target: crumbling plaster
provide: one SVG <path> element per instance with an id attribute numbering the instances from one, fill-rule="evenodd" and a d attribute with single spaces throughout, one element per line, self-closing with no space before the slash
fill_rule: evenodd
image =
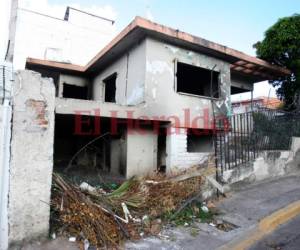
<path id="1" fill-rule="evenodd" d="M 55 90 L 52 79 L 46 78 L 42 78 L 40 74 L 30 71 L 18 71 L 16 75 L 13 87 L 14 94 L 13 99 L 13 113 L 10 169 L 8 214 L 9 230 L 9 241 L 10 245 L 39 237 L 47 237 L 49 228 L 50 206 L 49 208 L 53 160 L 54 124 Z"/>
<path id="2" fill-rule="evenodd" d="M 176 90 L 176 61 L 177 61 L 209 69 L 213 68 L 220 73 L 220 90 L 220 98 L 213 101 L 216 106 L 215 112 L 216 111 L 217 116 L 220 109 L 225 110 L 225 116 L 230 112 L 230 65 L 224 61 L 188 50 L 160 42 L 150 38 L 147 38 L 146 70 L 145 99 L 146 103 L 149 107 L 147 111 L 149 115 L 163 115 L 170 116 L 170 115 L 179 117 L 181 122 L 180 126 L 185 127 L 184 120 L 183 109 L 189 109 L 192 119 L 203 115 L 203 110 L 206 109 L 212 119 L 212 104 L 210 98 L 177 93 Z M 203 119 L 199 119 L 198 127 L 204 127 Z"/>

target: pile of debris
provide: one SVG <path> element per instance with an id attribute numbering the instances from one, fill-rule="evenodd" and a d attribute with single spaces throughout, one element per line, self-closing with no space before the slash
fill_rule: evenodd
<path id="1" fill-rule="evenodd" d="M 202 182 L 201 176 L 179 176 L 170 178 L 159 176 L 152 177 L 132 178 L 126 181 L 117 189 L 107 194 L 102 188 L 97 189 L 85 183 L 78 186 L 73 184 L 59 174 L 53 173 L 53 180 L 51 210 L 51 223 L 52 231 L 57 234 L 75 238 L 83 244 L 84 242 L 97 247 L 104 248 L 117 248 L 127 239 L 136 240 L 146 235 L 151 235 L 159 233 L 164 215 L 181 210 L 188 202 L 199 196 Z"/>

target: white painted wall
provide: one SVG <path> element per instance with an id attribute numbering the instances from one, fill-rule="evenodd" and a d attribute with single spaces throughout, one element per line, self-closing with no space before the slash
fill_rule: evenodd
<path id="1" fill-rule="evenodd" d="M 180 129 L 172 128 L 167 136 L 167 142 L 166 146 L 167 154 L 167 160 L 166 158 L 167 167 L 166 169 L 168 174 L 174 173 L 185 170 L 193 166 L 198 166 L 203 163 L 207 161 L 211 153 L 205 153 L 197 152 L 195 153 L 187 152 L 187 129 L 181 128 Z"/>
<path id="2" fill-rule="evenodd" d="M 70 11 L 70 21 L 64 21 L 63 19 L 53 18 L 32 12 L 22 8 L 18 8 L 17 15 L 14 48 L 10 53 L 14 55 L 13 62 L 15 69 L 24 69 L 27 56 L 40 59 L 45 59 L 69 62 L 74 64 L 85 65 L 93 57 L 113 38 L 115 31 L 115 27 L 111 22 L 74 11 Z"/>

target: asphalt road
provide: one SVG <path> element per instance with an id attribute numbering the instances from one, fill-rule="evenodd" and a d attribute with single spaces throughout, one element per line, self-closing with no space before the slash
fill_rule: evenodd
<path id="1" fill-rule="evenodd" d="M 300 250 L 300 216 L 298 216 L 287 223 L 281 226 L 275 231 L 270 235 L 269 235 L 258 242 L 249 249 L 252 250 L 286 250 Z"/>

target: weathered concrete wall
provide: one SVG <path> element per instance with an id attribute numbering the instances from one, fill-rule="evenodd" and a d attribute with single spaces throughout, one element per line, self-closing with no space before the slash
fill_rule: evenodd
<path id="1" fill-rule="evenodd" d="M 149 38 L 147 38 L 136 47 L 131 50 L 102 71 L 92 82 L 92 101 L 70 100 L 57 99 L 57 103 L 56 112 L 63 114 L 74 114 L 76 110 L 92 110 L 96 108 L 101 108 L 101 115 L 105 117 L 111 117 L 111 111 L 118 111 L 118 118 L 126 118 L 126 111 L 133 111 L 133 118 L 138 118 L 142 116 L 155 120 L 159 120 L 170 121 L 178 127 L 187 127 L 206 128 L 211 126 L 213 120 L 212 111 L 212 104 L 209 97 L 201 97 L 177 93 L 175 90 L 176 77 L 175 66 L 175 60 L 209 69 L 211 69 L 216 65 L 215 70 L 220 72 L 220 98 L 214 100 L 215 110 L 217 114 L 221 112 L 226 115 L 231 112 L 230 103 L 230 65 L 224 61 L 211 57 L 156 41 Z M 104 103 L 104 85 L 103 80 L 114 73 L 117 73 L 116 86 L 116 103 Z"/>
<path id="2" fill-rule="evenodd" d="M 41 78 L 40 74 L 30 71 L 21 71 L 16 74 L 14 85 L 12 135 L 11 148 L 10 182 L 9 191 L 9 242 L 12 244 L 38 237 L 44 237 L 48 236 L 50 207 L 49 208 L 51 182 L 53 163 L 54 114 L 55 100 L 55 90 L 52 79 L 45 78 Z"/>
<path id="3" fill-rule="evenodd" d="M 150 108 L 148 110 L 150 115 L 162 115 L 179 117 L 182 122 L 181 126 L 187 126 L 183 113 L 183 109 L 187 109 L 191 112 L 191 117 L 195 118 L 203 115 L 203 110 L 207 109 L 211 115 L 212 109 L 210 98 L 205 97 L 201 97 L 178 93 L 175 91 L 176 77 L 176 61 L 201 67 L 207 69 L 211 69 L 216 65 L 214 70 L 220 72 L 220 97 L 215 108 L 217 113 L 219 109 L 225 110 L 225 114 L 230 113 L 230 65 L 227 63 L 218 59 L 170 45 L 162 43 L 153 39 L 147 38 L 146 55 L 146 91 L 145 101 Z M 203 119 L 198 119 L 199 127 L 204 127 Z"/>
<path id="4" fill-rule="evenodd" d="M 167 142 L 166 146 L 167 156 L 166 162 L 167 167 L 166 169 L 168 174 L 179 172 L 185 170 L 190 167 L 194 166 L 198 166 L 207 162 L 211 153 L 203 153 L 199 152 L 195 153 L 187 152 L 187 129 L 182 128 L 178 129 L 172 128 L 170 132 L 167 136 Z"/>
<path id="5" fill-rule="evenodd" d="M 144 40 L 140 45 L 132 49 L 104 70 L 94 79 L 93 84 L 93 91 L 92 100 L 104 102 L 104 84 L 103 80 L 112 74 L 117 72 L 116 85 L 116 103 L 120 105 L 136 105 L 142 103 L 144 100 L 145 71 L 145 66 L 146 44 Z"/>
<path id="6" fill-rule="evenodd" d="M 127 161 L 126 178 L 129 178 L 135 175 L 139 176 L 140 175 L 144 175 L 148 173 L 152 173 L 156 170 L 157 162 L 157 134 L 150 129 L 141 129 L 138 131 L 128 130 L 126 135 L 127 153 Z"/>
<path id="7" fill-rule="evenodd" d="M 266 151 L 261 154 L 254 162 L 244 166 L 230 170 L 225 171 L 223 177 L 223 181 L 230 184 L 242 181 L 246 181 L 251 182 L 263 180 L 269 178 L 281 176 L 289 174 L 300 171 L 300 138 L 294 137 L 292 141 L 291 150 L 289 151 Z"/>

